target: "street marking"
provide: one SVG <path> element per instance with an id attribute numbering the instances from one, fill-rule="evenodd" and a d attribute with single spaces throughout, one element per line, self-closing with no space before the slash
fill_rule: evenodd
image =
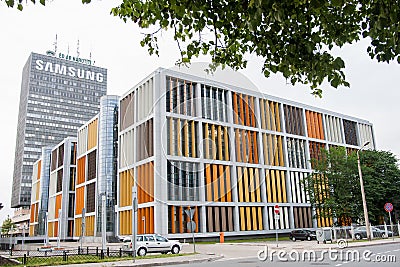
<path id="1" fill-rule="evenodd" d="M 382 253 L 382 252 L 378 252 L 377 255 L 383 254 Z"/>
<path id="2" fill-rule="evenodd" d="M 337 264 L 334 266 L 341 266 L 343 264 Z"/>
<path id="3" fill-rule="evenodd" d="M 395 249 L 397 250 L 392 250 L 395 252 L 400 251 L 400 249 Z"/>
<path id="4" fill-rule="evenodd" d="M 392 251 L 386 251 L 383 253 L 390 253 Z"/>

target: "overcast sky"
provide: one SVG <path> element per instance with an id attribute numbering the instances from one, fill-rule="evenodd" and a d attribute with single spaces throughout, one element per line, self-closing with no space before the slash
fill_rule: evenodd
<path id="1" fill-rule="evenodd" d="M 18 110 L 22 70 L 31 52 L 43 53 L 47 50 L 52 49 L 56 34 L 58 35 L 58 52 L 67 52 L 69 47 L 70 54 L 76 54 L 78 38 L 80 43 L 80 56 L 88 59 L 90 51 L 97 66 L 108 68 L 108 94 L 122 94 L 158 67 L 171 67 L 179 57 L 177 47 L 168 34 L 164 33 L 160 43 L 161 48 L 160 57 L 149 56 L 146 50 L 139 45 L 142 31 L 132 23 L 126 23 L 110 14 L 110 9 L 120 2 L 108 0 L 100 1 L 92 0 L 93 4 L 83 5 L 80 0 L 54 0 L 45 7 L 30 4 L 21 12 L 6 7 L 4 1 L 0 1 L 0 86 L 2 93 L 0 109 L 1 130 L 0 155 L 0 201 L 7 207 L 0 211 L 0 223 L 11 213 L 10 205 Z M 367 42 L 364 41 L 337 51 L 346 62 L 346 76 L 351 85 L 350 89 L 346 88 L 332 89 L 325 85 L 322 99 L 313 97 L 306 86 L 291 86 L 279 75 L 266 79 L 261 73 L 261 60 L 252 56 L 247 69 L 242 71 L 264 93 L 338 112 L 368 120 L 374 124 L 377 148 L 381 150 L 389 150 L 400 156 L 400 145 L 397 139 L 400 128 L 397 117 L 400 113 L 399 97 L 400 66 L 396 64 L 376 63 L 369 58 L 366 52 Z"/>

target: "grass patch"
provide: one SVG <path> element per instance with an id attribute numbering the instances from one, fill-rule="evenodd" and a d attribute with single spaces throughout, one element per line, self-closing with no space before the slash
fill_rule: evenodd
<path id="1" fill-rule="evenodd" d="M 37 257 L 28 257 L 25 266 L 41 266 L 58 265 L 75 264 L 90 263 L 107 262 L 122 261 L 131 260 L 134 258 L 130 256 L 118 257 L 105 257 L 104 259 L 100 259 L 100 257 L 95 255 L 69 255 L 67 261 L 63 261 L 63 256 Z M 196 253 L 184 253 L 180 254 L 153 254 L 147 255 L 143 257 L 136 257 L 136 259 L 143 259 L 166 258 L 170 258 L 184 256 L 194 255 Z M 17 258 L 16 260 L 22 262 L 23 258 Z"/>

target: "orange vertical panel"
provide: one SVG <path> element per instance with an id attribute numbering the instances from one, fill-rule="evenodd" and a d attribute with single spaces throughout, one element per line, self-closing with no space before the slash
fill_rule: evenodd
<path id="1" fill-rule="evenodd" d="M 59 209 L 61 209 L 61 204 L 62 196 L 61 194 L 56 196 L 55 211 L 55 218 L 58 218 Z"/>
<path id="2" fill-rule="evenodd" d="M 179 233 L 183 233 L 183 220 L 182 216 L 183 214 L 183 210 L 182 206 L 179 206 L 178 212 L 179 224 Z"/>
<path id="3" fill-rule="evenodd" d="M 244 109 L 246 110 L 246 115 L 244 123 L 244 125 L 250 126 L 250 115 L 249 102 L 248 95 L 245 95 L 244 100 L 242 98 L 243 102 L 243 105 L 245 105 Z"/>
<path id="4" fill-rule="evenodd" d="M 37 167 L 38 168 L 37 171 L 37 179 L 40 180 L 41 174 L 41 162 L 43 161 L 39 160 Z"/>
<path id="5" fill-rule="evenodd" d="M 227 195 L 226 200 L 230 202 L 232 201 L 232 197 L 231 192 L 232 194 L 231 189 L 232 191 L 231 184 L 230 171 L 230 167 L 228 166 L 225 167 L 226 177 L 226 187 Z"/>
<path id="6" fill-rule="evenodd" d="M 239 124 L 245 125 L 244 122 L 245 122 L 244 113 L 244 108 L 243 104 L 244 106 L 242 95 L 241 93 L 239 97 L 240 113 L 240 118 L 241 122 Z"/>
<path id="7" fill-rule="evenodd" d="M 305 111 L 306 115 L 306 120 L 307 128 L 308 136 L 311 137 L 312 137 L 311 129 L 310 124 L 311 123 L 310 120 L 309 115 L 309 111 L 307 110 Z"/>
<path id="8" fill-rule="evenodd" d="M 212 195 L 211 178 L 211 172 L 210 168 L 211 168 L 210 164 L 206 164 L 205 170 L 206 172 L 206 188 L 207 196 L 206 200 L 209 201 L 213 200 L 212 199 Z"/>
<path id="9" fill-rule="evenodd" d="M 77 184 L 80 184 L 84 182 L 85 180 L 85 168 L 86 156 L 84 156 L 78 159 L 77 172 Z"/>
<path id="10" fill-rule="evenodd" d="M 254 97 L 250 97 L 250 101 L 251 117 L 251 125 L 252 127 L 256 127 L 255 109 L 254 104 Z"/>
<path id="11" fill-rule="evenodd" d="M 33 204 L 31 205 L 30 214 L 30 223 L 36 222 L 35 221 L 35 215 L 34 217 L 35 213 L 35 204 Z"/>
<path id="12" fill-rule="evenodd" d="M 246 139 L 247 133 L 246 135 L 246 130 L 239 130 L 241 131 L 242 143 L 242 151 L 243 155 L 242 162 L 248 162 L 249 155 L 248 154 L 248 148 L 246 146 Z"/>
<path id="13" fill-rule="evenodd" d="M 226 193 L 225 188 L 224 178 L 225 174 L 224 173 L 224 169 L 223 165 L 218 165 L 219 171 L 218 180 L 219 178 L 220 186 L 220 198 L 222 202 L 224 202 L 226 201 L 225 198 Z"/>
<path id="14" fill-rule="evenodd" d="M 198 207 L 196 206 L 195 208 L 194 221 L 196 225 L 195 233 L 196 232 L 198 232 L 199 224 L 198 218 L 199 216 L 198 211 Z"/>
<path id="15" fill-rule="evenodd" d="M 248 148 L 248 161 L 246 162 L 253 163 L 254 163 L 253 147 L 252 144 L 252 133 L 251 131 L 247 131 L 246 134 L 249 150 Z"/>
<path id="16" fill-rule="evenodd" d="M 237 94 L 235 93 L 233 93 L 233 99 L 234 115 L 233 113 L 234 119 L 234 123 L 237 124 L 238 124 L 238 113 L 237 98 Z"/>
<path id="17" fill-rule="evenodd" d="M 146 221 L 145 219 L 146 226 L 145 230 L 147 231 L 144 233 L 153 233 L 149 230 L 152 230 L 150 229 L 150 225 L 151 215 L 150 217 L 151 211 L 151 207 L 147 207 L 145 211 L 145 215 Z"/>
<path id="18" fill-rule="evenodd" d="M 325 139 L 325 136 L 323 128 L 322 114 L 318 113 L 318 119 L 320 130 L 320 139 Z"/>

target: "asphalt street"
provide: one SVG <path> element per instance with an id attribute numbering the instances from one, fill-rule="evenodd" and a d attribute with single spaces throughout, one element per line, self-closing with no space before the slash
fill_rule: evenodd
<path id="1" fill-rule="evenodd" d="M 229 266 L 270 266 L 273 264 L 274 267 L 285 266 L 332 266 L 339 267 L 354 266 L 358 267 L 373 266 L 385 267 L 394 266 L 399 266 L 400 260 L 400 244 L 390 244 L 342 249 L 334 248 L 317 251 L 296 249 L 286 250 L 282 250 L 271 247 L 267 249 L 267 258 L 265 253 L 254 252 L 254 248 L 241 247 L 240 257 L 234 257 L 231 253 L 229 256 L 217 261 L 197 264 L 178 265 L 186 267 Z M 243 256 L 248 249 L 249 256 Z M 257 257 L 259 253 L 261 260 Z M 261 249 L 265 252 L 265 247 Z"/>

